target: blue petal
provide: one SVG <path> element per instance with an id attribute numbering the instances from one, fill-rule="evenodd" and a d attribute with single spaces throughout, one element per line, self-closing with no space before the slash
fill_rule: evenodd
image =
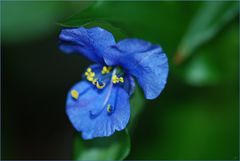
<path id="1" fill-rule="evenodd" d="M 135 77 L 140 85 L 144 91 L 145 97 L 148 99 L 153 99 L 157 97 L 165 87 L 166 82 L 168 74 L 168 61 L 166 56 L 161 47 L 157 45 L 153 45 L 150 43 L 142 40 L 136 39 L 126 39 L 121 41 L 115 45 L 111 47 L 109 47 L 104 55 L 104 59 L 107 65 L 117 65 L 122 67 L 129 73 Z"/>
<path id="2" fill-rule="evenodd" d="M 67 107 L 66 111 L 69 118 L 71 122 L 77 131 L 81 131 L 83 139 L 91 139 L 97 137 L 109 136 L 113 134 L 115 130 L 119 131 L 125 128 L 129 120 L 130 112 L 129 97 L 125 90 L 116 86 L 107 85 L 103 90 L 99 90 L 95 88 L 91 83 L 85 81 L 81 81 L 72 88 L 68 94 L 67 99 Z M 75 90 L 79 92 L 79 97 L 76 101 L 71 95 L 71 90 Z M 112 105 L 112 112 L 110 113 L 108 112 L 106 107 L 108 104 Z M 107 100 L 106 98 L 109 92 L 110 92 L 109 98 Z"/>
<path id="3" fill-rule="evenodd" d="M 134 91 L 135 87 L 135 84 L 134 79 L 131 75 L 127 74 L 124 76 L 124 82 L 123 87 L 127 92 L 129 95 L 132 95 Z"/>
<path id="4" fill-rule="evenodd" d="M 60 48 L 63 52 L 68 53 L 78 53 L 83 55 L 92 61 L 99 63 L 104 63 L 103 59 L 103 55 L 105 48 L 115 44 L 115 41 L 113 35 L 109 32 L 99 27 L 89 28 L 91 29 L 85 29 L 83 26 L 79 28 L 63 29 L 60 34 L 59 38 L 61 41 Z"/>

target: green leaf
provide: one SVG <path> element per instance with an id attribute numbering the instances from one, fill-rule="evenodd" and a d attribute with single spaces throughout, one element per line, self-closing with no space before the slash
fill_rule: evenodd
<path id="1" fill-rule="evenodd" d="M 174 68 L 173 72 L 187 83 L 191 85 L 197 86 L 210 85 L 216 85 L 220 83 L 223 83 L 230 80 L 234 80 L 237 74 L 238 66 L 238 53 L 239 39 L 238 41 L 239 29 L 238 31 L 239 26 L 236 22 L 230 26 L 224 29 L 222 33 L 218 35 L 218 38 L 210 42 L 206 45 L 196 51 L 196 54 L 187 61 L 180 66 L 182 67 Z"/>
<path id="2" fill-rule="evenodd" d="M 69 3 L 69 2 L 37 1 L 1 1 L 1 15 L 2 13 L 1 20 L 1 28 L 2 38 L 4 42 L 20 42 L 30 40 L 35 40 L 36 38 L 40 38 L 47 35 L 52 33 L 56 29 L 55 27 L 56 21 L 65 17 L 69 10 L 75 11 L 83 8 L 89 4 L 86 2 L 73 2 Z M 80 3 L 80 8 L 79 6 Z"/>
<path id="3" fill-rule="evenodd" d="M 195 56 L 196 57 L 187 64 L 188 65 L 183 66 L 183 69 L 182 76 L 185 80 L 187 82 L 190 84 L 197 86 L 198 85 L 211 85 L 217 83 L 218 83 L 221 78 L 221 73 L 217 67 L 216 66 L 214 61 L 208 57 L 207 52 L 202 52 Z"/>
<path id="4" fill-rule="evenodd" d="M 113 135 L 109 137 L 97 138 L 96 138 L 92 140 L 83 140 L 79 134 L 76 134 L 74 142 L 74 160 L 122 160 L 129 154 L 130 150 L 130 137 L 127 132 L 126 129 L 125 131 L 117 132 Z"/>
<path id="5" fill-rule="evenodd" d="M 189 26 L 189 28 L 186 33 L 183 37 L 179 46 L 177 52 L 175 56 L 175 62 L 176 64 L 180 64 L 192 54 L 193 54 L 195 50 L 205 43 L 207 42 L 219 33 L 223 27 L 236 17 L 239 12 L 238 7 L 238 3 L 236 2 L 228 2 L 223 1 L 221 2 L 204 2 L 202 6 L 199 10 L 197 14 L 193 17 L 192 21 Z"/>

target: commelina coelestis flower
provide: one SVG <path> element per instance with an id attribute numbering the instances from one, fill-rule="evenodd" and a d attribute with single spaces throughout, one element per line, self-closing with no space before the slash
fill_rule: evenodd
<path id="1" fill-rule="evenodd" d="M 134 92 L 135 85 L 134 80 L 135 79 L 143 90 L 146 99 L 154 99 L 159 96 L 165 86 L 168 74 L 168 61 L 166 56 L 161 47 L 139 39 L 125 39 L 116 43 L 115 39 L 111 33 L 99 27 L 89 28 L 80 27 L 80 28 L 63 29 L 59 35 L 60 43 L 60 49 L 66 53 L 77 53 L 84 56 L 96 64 L 94 64 L 89 66 L 83 74 L 83 80 L 75 84 L 70 90 L 67 95 L 66 108 L 66 112 L 72 124 L 77 131 L 82 132 L 83 139 L 91 139 L 97 137 L 111 136 L 116 131 L 124 130 L 130 118 L 130 109 L 129 98 Z"/>

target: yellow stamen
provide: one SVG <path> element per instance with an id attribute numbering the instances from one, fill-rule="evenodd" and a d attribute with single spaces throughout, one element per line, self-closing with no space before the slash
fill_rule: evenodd
<path id="1" fill-rule="evenodd" d="M 84 73 L 86 77 L 87 76 L 90 74 L 87 72 Z"/>
<path id="2" fill-rule="evenodd" d="M 72 90 L 71 92 L 71 96 L 75 99 L 78 99 L 79 95 L 79 94 L 76 90 Z"/>
<path id="3" fill-rule="evenodd" d="M 107 106 L 107 112 L 111 112 L 111 105 L 109 103 Z"/>
<path id="4" fill-rule="evenodd" d="M 124 81 L 123 77 L 120 77 L 119 80 L 122 84 Z"/>
<path id="5" fill-rule="evenodd" d="M 91 68 L 87 68 L 87 72 L 91 72 L 93 70 Z"/>
<path id="6" fill-rule="evenodd" d="M 96 85 L 97 79 L 94 79 L 92 82 L 92 84 Z"/>
<path id="7" fill-rule="evenodd" d="M 99 89 L 103 89 L 104 88 L 106 84 L 104 83 L 99 84 L 101 83 L 99 83 L 97 78 L 95 76 L 95 72 L 93 72 L 91 68 L 87 68 L 86 72 L 84 73 L 86 77 L 86 79 L 94 85 Z M 102 72 L 102 73 L 106 74 L 104 73 L 110 72 L 110 70 L 111 68 L 104 66 Z"/>
<path id="8" fill-rule="evenodd" d="M 93 73 L 92 71 L 90 74 L 89 72 L 89 76 L 94 77 L 95 75 L 94 71 Z"/>
<path id="9" fill-rule="evenodd" d="M 105 66 L 104 65 L 102 70 L 104 71 L 107 71 L 107 67 Z"/>
<path id="10" fill-rule="evenodd" d="M 124 82 L 124 78 L 122 77 L 118 77 L 115 75 L 113 75 L 112 80 L 113 83 L 115 84 L 120 82 L 123 83 Z"/>
<path id="11" fill-rule="evenodd" d="M 101 73 L 104 74 L 106 74 L 110 72 L 112 68 L 112 67 L 103 66 Z"/>
<path id="12" fill-rule="evenodd" d="M 100 85 L 98 81 L 96 83 L 96 87 L 99 89 L 103 89 L 105 87 L 105 83 L 102 84 L 104 85 Z"/>
<path id="13" fill-rule="evenodd" d="M 93 81 L 93 77 L 88 76 L 87 79 L 88 81 L 92 82 Z"/>

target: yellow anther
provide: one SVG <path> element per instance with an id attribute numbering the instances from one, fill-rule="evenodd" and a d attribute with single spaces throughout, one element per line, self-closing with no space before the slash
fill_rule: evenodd
<path id="1" fill-rule="evenodd" d="M 96 85 L 97 79 L 93 79 L 92 84 Z"/>
<path id="2" fill-rule="evenodd" d="M 106 74 L 110 72 L 112 68 L 112 67 L 103 66 L 101 73 L 104 74 Z"/>
<path id="3" fill-rule="evenodd" d="M 97 80 L 99 79 L 95 77 L 95 72 L 93 72 L 91 68 L 87 68 L 86 72 L 84 73 L 86 77 L 86 79 L 94 85 L 99 89 L 103 89 L 104 88 L 106 84 L 104 83 L 105 82 L 101 83 Z M 108 67 L 104 66 L 102 72 L 103 74 L 103 72 L 105 73 L 110 71 L 110 69 Z"/>
<path id="4" fill-rule="evenodd" d="M 97 80 L 96 85 L 96 87 L 99 89 L 103 89 L 105 87 L 105 83 L 104 82 L 101 86 Z"/>
<path id="5" fill-rule="evenodd" d="M 111 112 L 112 108 L 111 110 L 111 105 L 109 103 L 107 106 L 107 112 Z"/>
<path id="6" fill-rule="evenodd" d="M 90 72 L 89 75 L 90 77 L 94 77 L 95 75 L 95 73 L 94 72 Z"/>
<path id="7" fill-rule="evenodd" d="M 91 72 L 93 70 L 91 68 L 87 68 L 87 72 Z"/>
<path id="8" fill-rule="evenodd" d="M 107 67 L 105 66 L 104 65 L 102 70 L 104 71 L 107 71 Z"/>
<path id="9" fill-rule="evenodd" d="M 84 73 L 86 77 L 87 76 L 90 74 L 87 72 Z"/>
<path id="10" fill-rule="evenodd" d="M 119 82 L 123 83 L 124 81 L 123 77 L 120 77 L 119 80 Z"/>
<path id="11" fill-rule="evenodd" d="M 114 76 L 113 74 L 112 81 L 114 84 L 119 82 L 118 78 L 115 74 Z"/>
<path id="12" fill-rule="evenodd" d="M 87 80 L 91 82 L 95 79 L 92 77 L 88 76 L 87 79 Z"/>
<path id="13" fill-rule="evenodd" d="M 72 90 L 71 92 L 71 96 L 75 99 L 78 99 L 79 95 L 79 94 L 76 90 Z"/>
<path id="14" fill-rule="evenodd" d="M 107 68 L 108 67 L 104 66 L 101 72 L 102 74 L 106 74 L 107 72 Z"/>
<path id="15" fill-rule="evenodd" d="M 115 84 L 120 82 L 123 83 L 124 82 L 124 78 L 122 77 L 118 77 L 115 75 L 113 75 L 112 80 L 113 83 Z"/>
<path id="16" fill-rule="evenodd" d="M 93 70 L 91 68 L 87 68 L 86 72 L 84 73 L 88 81 L 92 82 L 93 84 L 95 83 L 91 81 L 95 80 L 94 75 L 95 77 L 95 73 L 91 71 Z"/>

